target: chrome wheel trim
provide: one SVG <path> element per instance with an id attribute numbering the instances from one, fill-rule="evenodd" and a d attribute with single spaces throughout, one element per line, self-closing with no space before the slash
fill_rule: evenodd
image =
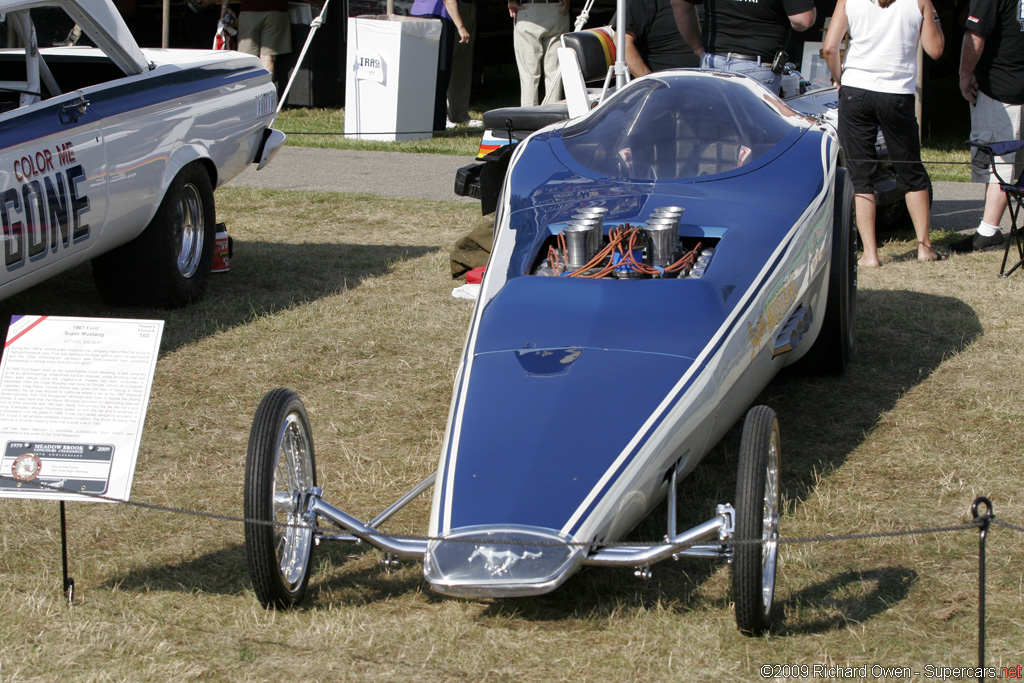
<path id="1" fill-rule="evenodd" d="M 178 245 L 177 266 L 180 274 L 185 278 L 191 278 L 199 269 L 202 258 L 205 235 L 205 214 L 199 189 L 193 183 L 186 183 L 182 188 L 178 200 L 177 223 L 175 227 L 176 241 Z"/>
<path id="2" fill-rule="evenodd" d="M 770 446 L 767 455 L 763 505 L 762 528 L 762 562 L 761 583 L 762 605 L 765 615 L 769 614 L 773 603 L 777 564 L 780 487 L 779 462 L 779 439 L 777 430 L 773 430 Z"/>
<path id="3" fill-rule="evenodd" d="M 313 539 L 313 527 L 306 515 L 306 507 L 310 490 L 314 485 L 310 454 L 310 439 L 299 416 L 293 413 L 286 418 L 279 436 L 272 489 L 273 493 L 274 541 L 275 553 L 281 577 L 288 589 L 292 590 L 302 582 L 308 569 L 308 560 Z"/>

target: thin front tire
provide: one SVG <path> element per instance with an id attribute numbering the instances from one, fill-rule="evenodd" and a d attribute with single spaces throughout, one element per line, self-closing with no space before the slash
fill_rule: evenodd
<path id="1" fill-rule="evenodd" d="M 306 592 L 314 543 L 315 515 L 306 512 L 316 483 L 313 442 L 307 414 L 301 401 L 295 393 L 286 389 L 276 389 L 265 395 L 256 412 L 251 430 L 247 453 L 244 496 L 246 554 L 255 592 L 263 607 L 289 607 L 302 601 Z"/>
<path id="2" fill-rule="evenodd" d="M 773 613 L 778 551 L 778 530 L 780 506 L 780 474 L 781 446 L 778 420 L 773 410 L 765 406 L 755 406 L 746 414 L 740 448 L 736 500 L 735 538 L 740 542 L 734 548 L 732 571 L 732 584 L 738 628 L 744 633 L 754 635 L 762 634 L 770 628 Z"/>

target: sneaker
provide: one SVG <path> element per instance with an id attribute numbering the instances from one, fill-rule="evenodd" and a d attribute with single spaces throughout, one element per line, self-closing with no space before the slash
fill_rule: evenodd
<path id="1" fill-rule="evenodd" d="M 990 236 L 984 236 L 976 232 L 974 234 L 956 242 L 950 245 L 950 251 L 957 253 L 969 253 L 1003 248 L 1005 241 L 1005 237 L 1001 232 Z"/>
<path id="2" fill-rule="evenodd" d="M 482 120 L 470 118 L 465 124 L 470 128 L 482 128 L 483 124 Z"/>
<path id="3" fill-rule="evenodd" d="M 450 130 L 456 128 L 457 124 L 451 121 L 446 119 L 446 129 Z"/>

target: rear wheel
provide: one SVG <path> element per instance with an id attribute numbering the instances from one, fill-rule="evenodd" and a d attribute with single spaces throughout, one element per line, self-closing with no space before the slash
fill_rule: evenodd
<path id="1" fill-rule="evenodd" d="M 836 375 L 844 373 L 855 354 L 855 316 L 857 281 L 856 235 L 852 185 L 844 168 L 837 169 L 830 269 L 824 318 L 819 334 L 810 350 L 792 367 L 808 374 L 821 375 Z"/>
<path id="2" fill-rule="evenodd" d="M 295 393 L 286 389 L 276 389 L 265 395 L 256 412 L 250 434 L 246 463 L 244 498 L 244 516 L 248 520 L 245 524 L 246 554 L 255 592 L 263 607 L 289 607 L 302 601 L 306 592 L 314 542 L 315 516 L 306 513 L 316 482 L 313 442 L 307 414 L 301 401 Z"/>
<path id="3" fill-rule="evenodd" d="M 153 219 L 141 234 L 132 241 L 92 260 L 94 280 L 101 296 L 106 303 L 117 306 L 134 305 L 167 308 L 178 308 L 196 302 L 204 295 L 209 279 L 215 240 L 215 212 L 212 182 L 206 170 L 198 161 L 183 168 L 171 183 Z"/>
<path id="4" fill-rule="evenodd" d="M 747 413 L 741 440 L 736 498 L 735 537 L 737 541 L 748 541 L 734 546 L 732 569 L 732 587 L 738 628 L 744 633 L 756 635 L 766 632 L 770 628 L 773 612 L 778 546 L 778 530 L 780 507 L 780 436 L 778 420 L 773 410 L 765 406 L 756 406 Z"/>

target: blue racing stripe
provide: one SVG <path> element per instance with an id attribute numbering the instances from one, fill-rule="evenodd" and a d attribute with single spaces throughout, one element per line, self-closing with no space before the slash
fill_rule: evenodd
<path id="1" fill-rule="evenodd" d="M 708 372 L 711 365 L 705 361 L 679 391 L 672 401 L 642 435 L 634 448 L 615 470 L 602 488 L 568 532 L 570 536 L 575 536 L 594 510 L 603 500 L 611 488 L 636 458 L 639 452 L 646 444 L 650 437 L 665 421 L 670 413 L 686 395 L 688 391 L 701 376 Z M 751 296 L 742 308 L 737 311 L 725 334 L 721 335 L 709 354 L 708 358 L 714 358 L 731 337 L 734 331 L 758 300 L 757 296 Z M 766 272 L 762 280 L 751 285 L 751 290 L 759 290 L 771 279 L 788 252 L 798 232 L 793 231 L 785 248 L 779 251 L 779 255 Z"/>
<path id="2" fill-rule="evenodd" d="M 70 102 L 64 99 L 58 104 L 29 107 L 25 111 L 0 124 L 0 151 L 55 134 L 68 132 L 83 126 L 95 126 L 97 118 L 107 119 L 166 102 L 175 102 L 203 92 L 260 77 L 269 79 L 269 75 L 260 67 L 252 66 L 230 67 L 223 64 L 214 64 L 201 67 L 170 72 L 156 77 L 139 76 L 124 82 L 120 80 L 87 92 L 89 106 L 85 115 L 76 123 L 61 124 L 59 111 Z"/>

